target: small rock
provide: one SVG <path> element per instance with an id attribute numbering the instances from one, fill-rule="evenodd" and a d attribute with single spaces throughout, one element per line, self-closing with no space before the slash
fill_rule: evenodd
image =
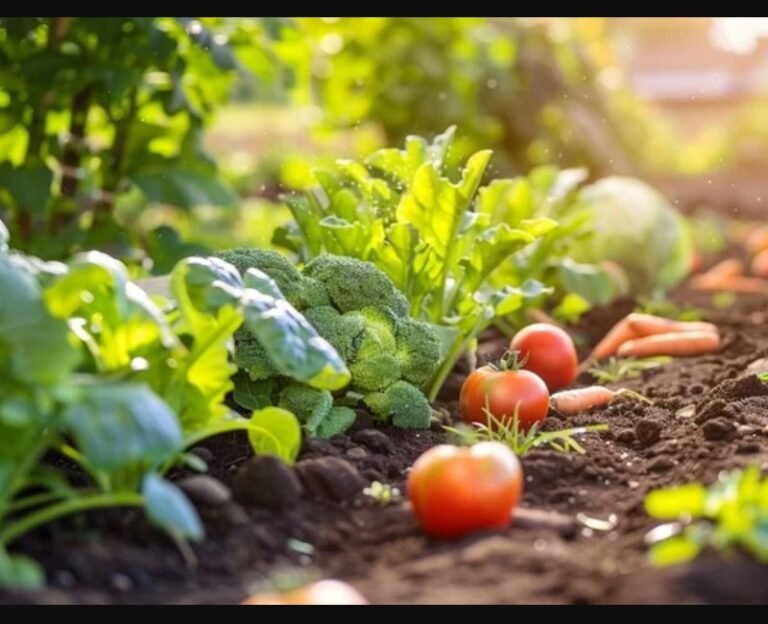
<path id="1" fill-rule="evenodd" d="M 642 446 L 645 447 L 650 446 L 658 442 L 661 436 L 662 426 L 658 421 L 645 418 L 638 421 L 635 426 L 635 435 Z"/>
<path id="2" fill-rule="evenodd" d="M 744 436 L 750 435 L 756 432 L 755 428 L 751 426 L 747 425 L 739 425 L 736 430 L 737 434 Z"/>
<path id="3" fill-rule="evenodd" d="M 329 455 L 336 456 L 340 455 L 339 449 L 333 445 L 330 441 L 317 438 L 310 438 L 304 441 L 303 451 L 307 453 L 316 453 L 320 455 Z"/>
<path id="4" fill-rule="evenodd" d="M 223 506 L 232 500 L 232 493 L 224 484 L 212 477 L 205 475 L 196 475 L 184 479 L 178 482 L 179 488 L 194 502 L 198 504 L 213 507 Z"/>
<path id="5" fill-rule="evenodd" d="M 232 485 L 235 498 L 240 502 L 247 505 L 261 506 L 273 509 L 285 509 L 296 505 L 301 497 L 303 490 L 301 483 L 293 469 L 276 457 L 268 455 L 254 457 L 243 464 L 235 477 Z"/>
<path id="6" fill-rule="evenodd" d="M 357 443 L 365 446 L 375 452 L 387 454 L 391 452 L 393 448 L 393 444 L 388 436 L 382 432 L 375 429 L 364 429 L 352 435 L 352 440 Z"/>
<path id="7" fill-rule="evenodd" d="M 655 459 L 647 465 L 647 472 L 661 472 L 673 468 L 675 464 L 673 460 L 669 457 L 665 456 L 662 456 Z"/>
<path id="8" fill-rule="evenodd" d="M 625 444 L 632 444 L 635 440 L 635 432 L 630 429 L 624 429 L 617 432 L 615 437 L 616 441 Z"/>
<path id="9" fill-rule="evenodd" d="M 296 471 L 307 490 L 313 495 L 319 498 L 329 498 L 339 501 L 347 500 L 358 494 L 367 484 L 355 467 L 345 460 L 334 457 L 325 457 L 316 459 L 309 459 L 301 461 L 296 465 Z"/>
<path id="10" fill-rule="evenodd" d="M 200 446 L 196 446 L 190 450 L 190 453 L 196 456 L 208 465 L 209 465 L 215 460 L 215 456 L 213 452 L 207 448 Z"/>
<path id="11" fill-rule="evenodd" d="M 704 422 L 701 427 L 705 438 L 711 441 L 724 439 L 730 437 L 734 433 L 736 429 L 732 422 L 722 417 L 718 417 Z"/>
<path id="12" fill-rule="evenodd" d="M 356 460 L 362 459 L 368 456 L 368 452 L 364 449 L 360 447 L 351 447 L 345 452 L 345 456 L 352 460 Z"/>
<path id="13" fill-rule="evenodd" d="M 768 372 L 768 358 L 761 358 L 754 361 L 747 366 L 745 370 L 745 375 L 758 375 L 765 372 Z"/>

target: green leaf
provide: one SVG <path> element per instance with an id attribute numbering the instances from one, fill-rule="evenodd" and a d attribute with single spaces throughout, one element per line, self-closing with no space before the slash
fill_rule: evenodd
<path id="1" fill-rule="evenodd" d="M 297 419 L 290 411 L 276 407 L 268 407 L 254 412 L 249 420 L 248 437 L 251 445 L 255 453 L 276 455 L 288 463 L 293 463 L 298 454 L 301 442 L 301 428 Z"/>
<path id="2" fill-rule="evenodd" d="M 646 496 L 645 503 L 646 512 L 654 518 L 673 520 L 686 515 L 696 518 L 704 513 L 707 494 L 706 488 L 699 484 L 694 483 L 680 486 L 652 491 Z"/>
<path id="3" fill-rule="evenodd" d="M 456 242 L 455 237 L 467 206 L 462 204 L 461 198 L 455 187 L 447 180 L 440 177 L 432 164 L 426 163 L 417 170 L 411 188 L 402 198 L 397 208 L 397 218 L 403 222 L 413 224 L 418 230 L 421 237 L 439 257 L 445 258 L 449 250 Z"/>
<path id="4" fill-rule="evenodd" d="M 233 398 L 239 405 L 248 410 L 258 410 L 269 406 L 273 404 L 272 398 L 275 387 L 274 381 L 270 379 L 264 380 L 254 381 L 246 374 L 242 372 L 233 377 L 234 385 Z"/>
<path id="5" fill-rule="evenodd" d="M 220 181 L 217 176 L 191 171 L 169 169 L 167 170 L 141 170 L 131 175 L 131 179 L 142 192 L 148 202 L 164 203 L 187 209 L 197 206 L 215 206 L 230 205 L 236 201 L 236 196 L 230 188 Z"/>
<path id="6" fill-rule="evenodd" d="M 697 556 L 701 549 L 700 545 L 686 535 L 678 535 L 665 540 L 653 545 L 649 554 L 652 563 L 657 566 L 662 567 L 670 566 L 684 563 L 693 559 Z"/>
<path id="7" fill-rule="evenodd" d="M 503 223 L 483 231 L 479 236 L 475 238 L 468 258 L 461 260 L 462 265 L 467 269 L 467 287 L 472 290 L 477 289 L 498 266 L 519 250 L 535 240 L 534 236 L 520 229 L 514 229 Z"/>
<path id="8" fill-rule="evenodd" d="M 33 276 L 8 257 L 0 255 L 0 292 L 4 293 L 0 301 L 0 354 L 9 364 L 8 372 L 17 380 L 23 383 L 49 385 L 59 382 L 71 374 L 81 357 L 68 336 L 69 332 L 65 322 L 50 315 L 43 300 L 41 289 Z"/>
<path id="9" fill-rule="evenodd" d="M 45 585 L 45 577 L 42 569 L 40 565 L 30 558 L 23 555 L 9 555 L 0 545 L 0 588 L 7 590 L 17 590 L 22 591 L 39 590 Z"/>
<path id="10" fill-rule="evenodd" d="M 0 165 L 0 192 L 4 189 L 8 191 L 18 209 L 29 214 L 40 215 L 44 214 L 51 196 L 51 188 L 53 181 L 53 172 L 43 164 L 32 165 L 15 168 L 7 162 Z"/>
<path id="11" fill-rule="evenodd" d="M 166 461 L 180 450 L 182 443 L 181 432 L 175 415 L 168 405 L 143 384 L 117 383 L 84 384 L 81 389 L 82 395 L 65 408 L 63 419 L 90 465 L 100 471 L 115 473 L 124 469 L 139 472 Z"/>
<path id="12" fill-rule="evenodd" d="M 174 536 L 199 541 L 205 536 L 202 524 L 194 508 L 182 491 L 156 474 L 150 473 L 143 479 L 142 492 L 145 502 L 146 513 L 151 522 Z"/>
<path id="13" fill-rule="evenodd" d="M 553 310 L 552 313 L 554 318 L 568 324 L 575 324 L 583 314 L 591 308 L 590 302 L 583 297 L 575 293 L 567 293 Z"/>
<path id="14" fill-rule="evenodd" d="M 119 261 L 103 253 L 94 251 L 78 255 L 70 262 L 69 271 L 56 279 L 45 289 L 44 298 L 51 313 L 58 318 L 67 319 L 77 335 L 86 345 L 102 370 L 114 370 L 129 367 L 136 353 L 158 342 L 169 344 L 174 338 L 163 314 L 147 293 L 129 279 L 126 267 Z"/>

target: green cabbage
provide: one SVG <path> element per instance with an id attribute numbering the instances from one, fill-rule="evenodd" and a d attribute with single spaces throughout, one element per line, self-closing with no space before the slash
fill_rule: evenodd
<path id="1" fill-rule="evenodd" d="M 614 176 L 605 178 L 580 190 L 579 201 L 591 212 L 593 234 L 575 247 L 571 255 L 576 261 L 594 263 L 606 260 L 613 261 L 625 271 L 632 294 L 650 296 L 662 293 L 682 280 L 688 272 L 693 252 L 692 236 L 683 218 L 657 190 L 638 179 Z"/>

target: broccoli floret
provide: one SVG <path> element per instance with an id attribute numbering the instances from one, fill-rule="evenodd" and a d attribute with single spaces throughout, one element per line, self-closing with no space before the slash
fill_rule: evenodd
<path id="1" fill-rule="evenodd" d="M 364 326 L 364 331 L 358 336 L 357 353 L 356 359 L 363 359 L 377 354 L 382 350 L 391 353 L 395 352 L 396 346 L 395 333 L 398 319 L 389 309 L 367 306 L 358 310 L 343 314 L 344 318 L 355 319 Z"/>
<path id="2" fill-rule="evenodd" d="M 333 397 L 329 391 L 315 389 L 299 383 L 290 383 L 281 390 L 278 406 L 293 412 L 304 425 L 311 435 L 316 435 L 318 429 L 328 416 L 333 406 Z"/>
<path id="3" fill-rule="evenodd" d="M 329 305 L 311 307 L 304 311 L 304 316 L 321 336 L 331 344 L 347 363 L 354 358 L 357 348 L 358 340 L 365 328 L 365 321 L 361 316 L 341 315 L 336 309 Z"/>
<path id="4" fill-rule="evenodd" d="M 399 381 L 389 386 L 385 391 L 372 393 L 365 396 L 364 401 L 374 413 L 378 417 L 386 421 L 391 421 L 395 426 L 403 428 L 427 428 L 430 424 L 432 413 L 428 400 L 420 390 L 408 382 Z"/>
<path id="5" fill-rule="evenodd" d="M 393 353 L 379 351 L 374 355 L 358 360 L 348 365 L 352 378 L 350 387 L 367 392 L 384 389 L 400 379 L 401 375 L 400 367 Z"/>
<path id="6" fill-rule="evenodd" d="M 417 386 L 421 386 L 429 380 L 439 364 L 440 356 L 440 343 L 438 337 L 429 325 L 423 322 L 408 318 L 398 320 L 396 339 L 397 343 L 396 356 L 399 363 L 403 378 Z"/>
<path id="7" fill-rule="evenodd" d="M 322 438 L 331 438 L 346 431 L 356 420 L 356 412 L 347 406 L 334 406 L 317 429 L 316 436 Z"/>
<path id="8" fill-rule="evenodd" d="M 303 277 L 288 258 L 274 251 L 255 248 L 236 248 L 217 252 L 215 256 L 234 265 L 243 276 L 249 268 L 255 268 L 269 275 L 275 282 L 288 302 L 300 310 L 308 307 L 329 304 L 328 295 L 322 283 Z"/>
<path id="9" fill-rule="evenodd" d="M 344 256 L 322 255 L 310 261 L 303 269 L 304 276 L 316 279 L 324 285 L 333 305 L 343 313 L 372 305 L 389 307 L 397 316 L 406 316 L 408 312 L 408 303 L 404 296 L 396 289 L 390 278 L 372 263 Z"/>
<path id="10" fill-rule="evenodd" d="M 279 375 L 279 373 L 262 344 L 246 327 L 242 326 L 234 333 L 235 354 L 234 352 L 234 363 L 241 369 L 246 371 L 252 380 L 264 380 Z"/>

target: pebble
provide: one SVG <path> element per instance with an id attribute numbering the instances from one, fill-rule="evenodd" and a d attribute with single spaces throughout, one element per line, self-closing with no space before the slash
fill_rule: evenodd
<path id="1" fill-rule="evenodd" d="M 295 506 L 299 501 L 303 493 L 302 485 L 295 471 L 281 460 L 271 455 L 255 456 L 243 464 L 234 479 L 232 485 L 235 498 L 243 504 L 266 507 L 273 509 L 283 509 Z"/>
<path id="2" fill-rule="evenodd" d="M 353 460 L 357 459 L 357 460 L 365 458 L 368 456 L 368 452 L 364 449 L 360 447 L 351 447 L 346 451 L 344 455 L 348 458 Z"/>
<path id="3" fill-rule="evenodd" d="M 662 425 L 657 421 L 649 419 L 641 419 L 636 423 L 634 433 L 640 443 L 643 447 L 651 446 L 660 440 L 662 429 Z"/>
<path id="4" fill-rule="evenodd" d="M 721 417 L 708 420 L 701 425 L 704 437 L 708 440 L 712 441 L 717 440 L 721 440 L 730 437 L 736 430 L 736 428 L 731 421 Z"/>
<path id="5" fill-rule="evenodd" d="M 344 501 L 352 498 L 361 492 L 367 484 L 356 468 L 348 462 L 340 458 L 334 457 L 325 457 L 321 458 L 302 460 L 296 464 L 296 472 L 307 491 L 317 498 L 328 498 L 338 501 Z"/>
<path id="6" fill-rule="evenodd" d="M 183 479 L 177 483 L 178 487 L 195 503 L 211 507 L 223 506 L 232 501 L 232 493 L 223 483 L 212 477 L 205 475 L 196 475 Z"/>

